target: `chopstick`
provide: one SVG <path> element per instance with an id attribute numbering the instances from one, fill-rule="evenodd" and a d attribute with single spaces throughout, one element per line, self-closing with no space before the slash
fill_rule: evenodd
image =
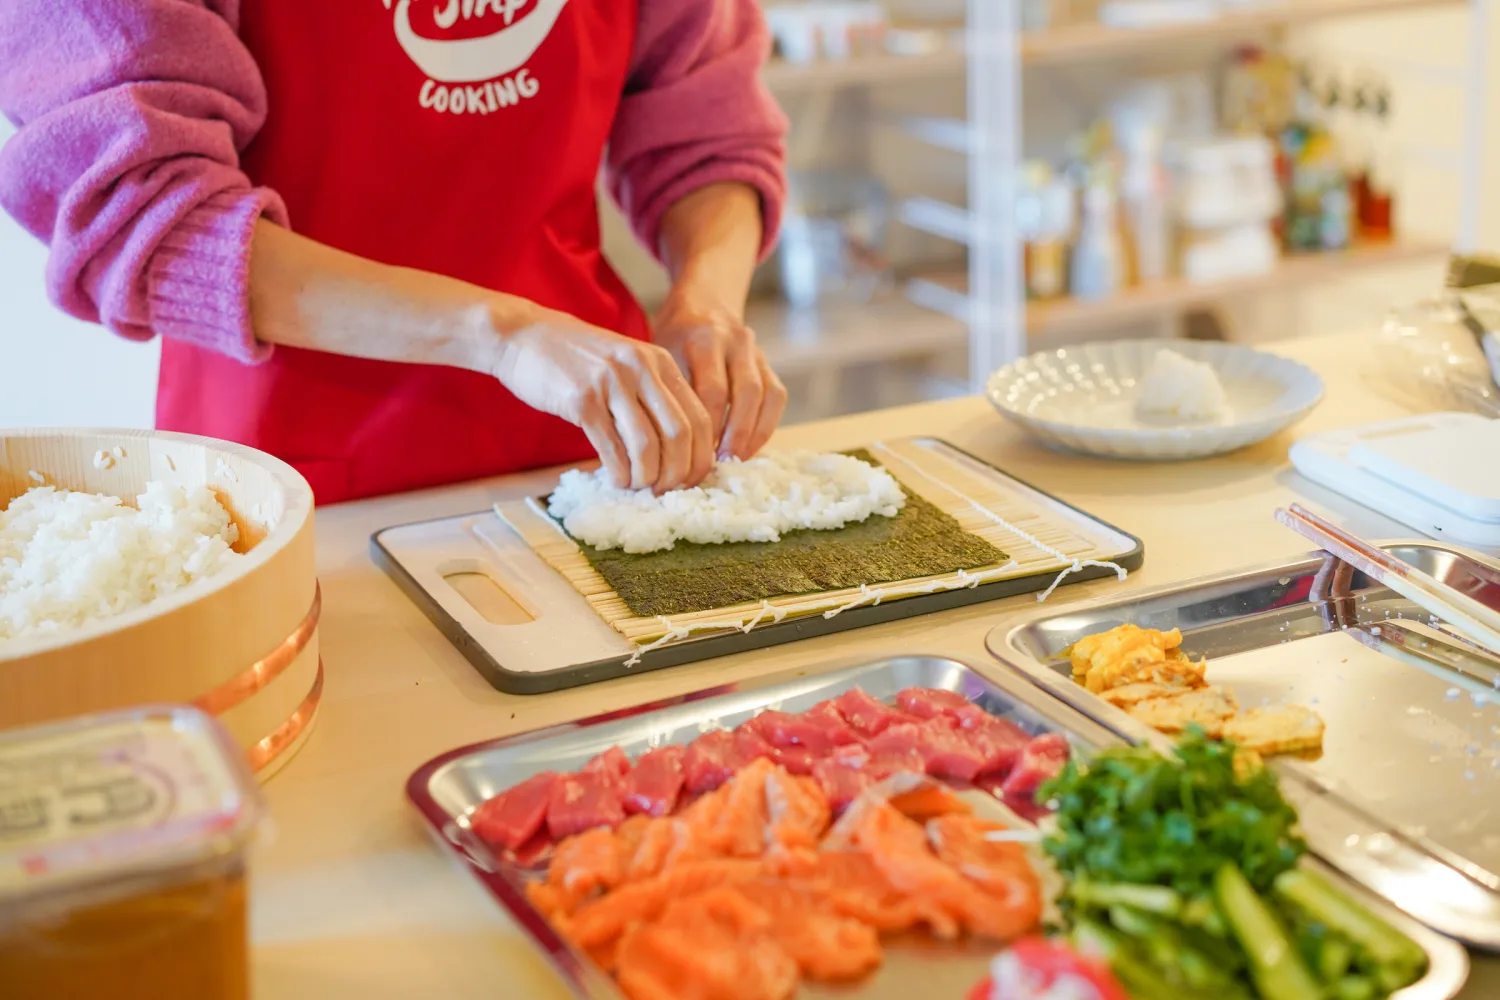
<path id="1" fill-rule="evenodd" d="M 1491 608 L 1446 585 L 1415 567 L 1335 525 L 1296 503 L 1289 508 L 1276 510 L 1277 520 L 1378 582 L 1452 625 L 1491 652 L 1500 653 L 1500 611 Z"/>

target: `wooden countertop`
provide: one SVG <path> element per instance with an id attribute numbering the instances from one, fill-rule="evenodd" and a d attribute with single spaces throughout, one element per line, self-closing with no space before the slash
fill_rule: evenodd
<path id="1" fill-rule="evenodd" d="M 275 825 L 271 841 L 255 856 L 253 916 L 255 995 L 266 1000 L 566 998 L 566 991 L 503 913 L 425 834 L 403 797 L 404 780 L 422 762 L 454 747 L 765 673 L 812 665 L 850 663 L 903 652 L 954 656 L 984 669 L 990 661 L 982 643 L 991 623 L 1033 600 L 1030 596 L 845 633 L 550 695 L 516 698 L 493 690 L 368 558 L 368 536 L 382 527 L 484 509 L 496 500 L 544 490 L 552 476 L 531 476 L 326 509 L 317 519 L 319 566 L 325 603 L 321 640 L 327 680 L 321 717 L 304 750 L 265 788 Z M 1298 498 L 1375 537 L 1408 537 L 1411 532 L 1298 479 L 1285 461 L 1291 434 L 1221 460 L 1170 466 L 1116 464 L 1056 454 L 1038 447 L 999 419 L 981 399 L 967 399 L 867 414 L 784 429 L 777 444 L 830 450 L 916 432 L 942 437 L 1144 539 L 1147 562 L 1129 581 L 1066 586 L 1052 600 L 1072 600 L 1114 588 L 1156 585 L 1304 552 L 1307 544 L 1272 520 L 1273 507 Z M 1405 414 L 1366 385 L 1361 369 L 1366 349 L 1358 337 L 1289 342 L 1278 349 L 1311 365 L 1327 379 L 1329 398 L 1295 433 L 1310 433 Z M 1500 996 L 1500 962 L 1477 966 L 1465 998 Z"/>

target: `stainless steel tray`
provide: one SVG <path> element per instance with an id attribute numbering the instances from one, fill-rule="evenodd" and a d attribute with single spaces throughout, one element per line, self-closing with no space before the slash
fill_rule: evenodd
<path id="1" fill-rule="evenodd" d="M 1209 681 L 1233 687 L 1244 705 L 1289 701 L 1313 706 L 1327 721 L 1324 752 L 1316 761 L 1276 759 L 1286 793 L 1300 808 L 1311 848 L 1330 864 L 1435 929 L 1487 950 L 1500 949 L 1500 708 L 1500 661 L 1446 631 L 1447 626 L 1411 603 L 1321 554 L 1307 559 L 1181 584 L 1131 597 L 1093 602 L 1010 619 L 990 632 L 987 645 L 1002 663 L 1124 738 L 1166 744 L 1165 739 L 1070 680 L 1068 664 L 1057 655 L 1081 637 L 1127 622 L 1156 629 L 1182 628 L 1186 652 L 1209 658 Z M 1483 600 L 1500 595 L 1500 565 L 1439 543 L 1413 542 L 1386 545 L 1398 557 Z M 1329 600 L 1312 599 L 1338 569 L 1347 585 Z"/>
<path id="2" fill-rule="evenodd" d="M 496 858 L 468 829 L 467 816 L 490 796 L 543 770 L 575 770 L 602 750 L 617 745 L 634 756 L 651 747 L 687 743 L 708 730 L 737 725 L 765 707 L 797 712 L 856 686 L 887 701 L 904 687 L 923 686 L 958 691 L 996 715 L 1005 716 L 1032 733 L 1061 732 L 1082 752 L 1120 742 L 1120 738 L 1012 674 L 989 678 L 954 660 L 915 657 L 892 659 L 811 676 L 802 671 L 727 685 L 578 722 L 458 749 L 424 764 L 409 779 L 406 793 L 441 846 L 453 852 L 527 932 L 580 998 L 621 1000 L 614 983 L 561 939 L 526 899 L 522 886 L 542 873 Z M 893 998 L 962 996 L 986 974 L 993 946 L 935 944 L 914 938 L 889 942 L 885 965 L 857 988 L 804 986 L 802 996 Z M 1468 976 L 1468 957 L 1456 943 L 1437 935 L 1329 871 L 1329 875 L 1424 948 L 1431 964 L 1426 978 L 1395 995 L 1400 1000 L 1446 1000 L 1457 995 Z"/>

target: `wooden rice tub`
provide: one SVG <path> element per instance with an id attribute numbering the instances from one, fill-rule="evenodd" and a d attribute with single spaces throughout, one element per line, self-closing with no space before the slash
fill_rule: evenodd
<path id="1" fill-rule="evenodd" d="M 0 729 L 144 703 L 193 704 L 217 716 L 241 745 L 262 780 L 284 765 L 304 742 L 317 715 L 323 679 L 318 647 L 320 598 L 315 571 L 313 497 L 307 482 L 286 463 L 253 449 L 221 441 L 165 432 L 97 430 L 0 430 L 0 507 L 39 483 L 121 497 L 131 504 L 149 481 L 210 486 L 240 529 L 236 549 L 247 556 L 231 569 L 134 611 L 59 635 L 0 640 Z"/>

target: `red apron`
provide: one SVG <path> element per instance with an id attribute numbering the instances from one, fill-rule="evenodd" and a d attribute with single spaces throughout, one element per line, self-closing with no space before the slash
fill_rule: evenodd
<path id="1" fill-rule="evenodd" d="M 269 92 L 269 121 L 243 157 L 251 180 L 281 193 L 297 233 L 374 260 L 441 273 L 561 309 L 601 327 L 644 340 L 650 333 L 644 313 L 602 256 L 595 182 L 630 63 L 636 23 L 636 0 L 387 0 L 245 1 L 241 35 L 262 69 Z M 586 459 L 593 451 L 581 431 L 527 407 L 488 376 L 449 368 L 371 361 L 280 347 L 266 365 L 247 366 L 188 344 L 163 344 L 157 426 L 241 442 L 280 456 L 306 475 L 322 504 Z"/>

